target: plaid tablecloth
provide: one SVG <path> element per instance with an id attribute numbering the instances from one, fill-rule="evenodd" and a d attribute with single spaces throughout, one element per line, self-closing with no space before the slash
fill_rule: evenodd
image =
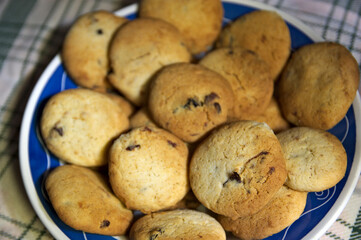
<path id="1" fill-rule="evenodd" d="M 135 1 L 114 0 L 0 0 L 0 239 L 52 239 L 52 237 L 38 218 L 31 206 L 24 188 L 19 169 L 18 144 L 20 125 L 27 100 L 37 80 L 47 65 L 60 49 L 64 36 L 69 26 L 76 17 L 83 13 L 97 9 L 116 10 Z M 361 63 L 361 0 L 256 0 L 276 7 L 289 14 L 298 18 L 327 40 L 339 42 L 347 47 L 353 54 L 359 63 Z M 357 186 L 347 205 L 337 220 L 321 238 L 322 240 L 335 239 L 361 239 L 361 180 L 359 179 Z"/>

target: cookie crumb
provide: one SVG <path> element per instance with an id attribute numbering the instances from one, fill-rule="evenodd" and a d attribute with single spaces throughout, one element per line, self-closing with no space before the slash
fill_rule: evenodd
<path id="1" fill-rule="evenodd" d="M 127 151 L 132 151 L 137 148 L 139 149 L 141 146 L 138 144 L 134 145 L 131 145 L 126 148 Z"/>

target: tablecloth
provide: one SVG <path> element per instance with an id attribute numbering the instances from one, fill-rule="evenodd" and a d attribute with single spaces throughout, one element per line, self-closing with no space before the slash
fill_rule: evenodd
<path id="1" fill-rule="evenodd" d="M 25 191 L 20 172 L 18 152 L 18 145 L 20 125 L 28 97 L 39 77 L 49 62 L 59 51 L 65 34 L 70 24 L 81 14 L 98 9 L 116 10 L 136 1 L 114 0 L 0 0 L 0 239 L 54 239 L 43 225 L 32 208 Z M 309 26 L 326 40 L 338 42 L 347 47 L 352 53 L 358 62 L 361 63 L 361 0 L 256 0 L 275 7 L 299 19 Z M 337 239 L 361 239 L 361 180 L 359 179 L 356 187 L 347 205 L 335 222 L 325 233 L 321 238 L 322 240 Z"/>

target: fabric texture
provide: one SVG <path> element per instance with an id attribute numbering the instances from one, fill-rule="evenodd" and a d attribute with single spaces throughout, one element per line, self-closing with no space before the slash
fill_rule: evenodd
<path id="1" fill-rule="evenodd" d="M 19 134 L 21 122 L 27 101 L 35 84 L 46 67 L 54 56 L 59 52 L 65 33 L 76 17 L 84 13 L 98 9 L 104 9 L 113 11 L 136 1 L 126 0 L 2 0 L 0 4 L 0 239 L 54 239 L 38 218 L 29 201 L 21 177 L 18 153 L 19 143 Z M 275 7 L 301 20 L 326 40 L 338 42 L 347 47 L 352 53 L 360 65 L 361 61 L 361 0 L 255 0 Z M 356 187 L 347 205 L 335 222 L 325 233 L 321 238 L 322 240 L 337 239 L 352 240 L 361 239 L 361 180 L 359 179 Z"/>

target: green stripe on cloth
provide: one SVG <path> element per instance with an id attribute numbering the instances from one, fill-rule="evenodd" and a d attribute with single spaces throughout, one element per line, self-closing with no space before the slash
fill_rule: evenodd
<path id="1" fill-rule="evenodd" d="M 338 240 L 343 240 L 341 237 L 334 233 L 329 231 L 328 231 L 324 234 L 327 236 L 333 239 Z"/>
<path id="2" fill-rule="evenodd" d="M 327 38 L 326 34 L 330 25 L 330 23 L 333 17 L 335 10 L 336 5 L 338 4 L 338 0 L 334 0 L 332 4 L 332 6 L 329 16 L 328 14 L 328 18 L 326 20 L 325 26 L 323 30 L 322 36 L 324 39 L 328 39 Z"/>
<path id="3" fill-rule="evenodd" d="M 36 2 L 36 0 L 25 0 L 23 1 L 10 1 L 4 10 L 2 15 L 0 19 L 0 29 L 7 28 L 9 27 L 9 22 L 11 22 L 14 20 L 14 16 L 18 16 L 16 20 L 21 24 L 12 27 L 11 31 L 9 32 L 4 33 L 10 42 L 14 41 L 18 35 L 23 25 L 23 24 L 31 11 Z M 7 54 L 10 49 L 9 45 L 0 45 L 0 51 Z M 1 57 L 0 60 L 0 68 L 1 70 L 5 58 Z"/>
<path id="4" fill-rule="evenodd" d="M 348 11 L 351 7 L 352 3 L 353 2 L 349 0 L 347 3 L 347 5 L 345 10 L 343 14 L 343 19 L 342 17 L 341 25 L 337 32 L 337 36 L 336 41 L 339 42 L 345 25 L 347 15 Z"/>
<path id="5" fill-rule="evenodd" d="M 360 208 L 357 216 L 353 227 L 352 226 L 352 231 L 350 236 L 350 240 L 352 240 L 361 239 L 361 206 Z"/>

